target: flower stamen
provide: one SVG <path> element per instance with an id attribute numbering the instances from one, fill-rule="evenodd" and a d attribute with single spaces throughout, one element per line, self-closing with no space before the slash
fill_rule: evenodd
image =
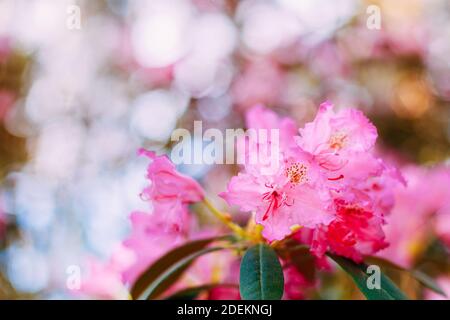
<path id="1" fill-rule="evenodd" d="M 307 174 L 308 168 L 304 164 L 296 162 L 289 167 L 285 170 L 286 174 L 286 175 L 289 179 L 290 182 L 295 185 L 306 182 L 308 181 L 308 177 Z"/>
<path id="2" fill-rule="evenodd" d="M 347 135 L 341 132 L 337 132 L 331 136 L 328 142 L 330 148 L 335 150 L 337 151 L 342 149 L 345 145 L 347 139 Z"/>

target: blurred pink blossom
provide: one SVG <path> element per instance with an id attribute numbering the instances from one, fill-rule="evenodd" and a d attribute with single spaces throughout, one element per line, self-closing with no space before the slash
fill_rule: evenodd
<path id="1" fill-rule="evenodd" d="M 168 251 L 178 245 L 182 244 L 185 240 L 184 234 L 179 230 L 169 230 L 165 227 L 166 223 L 160 214 L 150 214 L 138 212 L 133 212 L 130 217 L 132 228 L 130 235 L 123 242 L 123 246 L 131 250 L 135 257 L 134 263 L 123 271 L 123 279 L 125 283 L 132 284 L 146 268 Z"/>
<path id="2" fill-rule="evenodd" d="M 423 250 L 428 240 L 429 234 L 436 227 L 436 232 L 445 240 L 448 235 L 448 208 L 450 196 L 450 190 L 447 188 L 450 183 L 450 170 L 444 167 L 425 168 L 413 165 L 409 165 L 402 168 L 402 172 L 407 182 L 407 186 L 399 186 L 395 191 L 395 205 L 390 216 L 386 217 L 387 222 L 385 230 L 390 246 L 378 254 L 404 267 L 410 267 L 419 253 Z M 435 216 L 435 222 L 433 226 L 432 222 Z"/>
<path id="3" fill-rule="evenodd" d="M 232 89 L 232 93 L 235 103 L 244 110 L 258 103 L 271 105 L 276 103 L 283 87 L 284 79 L 284 75 L 281 69 L 276 62 L 269 59 L 258 59 L 246 63 L 241 73 L 233 83 Z"/>
<path id="4" fill-rule="evenodd" d="M 105 263 L 93 258 L 89 259 L 87 265 L 87 276 L 82 275 L 81 289 L 72 292 L 76 295 L 81 294 L 100 299 L 129 299 L 129 294 L 123 280 L 122 273 L 127 268 L 133 263 L 134 259 L 133 253 L 128 249 L 120 245 L 115 250 L 110 259 Z"/>

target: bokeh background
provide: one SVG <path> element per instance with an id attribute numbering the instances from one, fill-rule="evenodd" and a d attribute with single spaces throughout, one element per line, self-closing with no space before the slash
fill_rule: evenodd
<path id="1" fill-rule="evenodd" d="M 378 127 L 380 150 L 398 163 L 428 167 L 448 163 L 450 152 L 450 2 L 446 0 L 403 0 L 367 1 L 345 0 L 243 0 L 89 0 L 0 0 L 0 299 L 31 298 L 71 298 L 66 289 L 67 266 L 83 264 L 87 257 L 107 258 L 115 246 L 129 231 L 128 215 L 132 210 L 149 207 L 137 196 L 144 185 L 146 160 L 136 157 L 136 150 L 142 146 L 160 152 L 170 152 L 170 135 L 175 128 L 191 129 L 194 120 L 202 120 L 204 128 L 241 128 L 245 110 L 260 102 L 282 114 L 290 115 L 301 125 L 313 118 L 319 103 L 327 99 L 339 107 L 360 107 Z M 179 169 L 201 181 L 211 195 L 217 194 L 236 169 L 232 166 L 185 165 Z M 434 245 L 424 249 L 438 261 L 430 270 L 441 276 L 448 272 L 448 249 L 432 241 Z M 381 11 L 381 29 L 367 28 L 368 5 L 377 5 Z M 73 14 L 73 4 L 81 9 L 81 28 L 68 28 L 67 22 Z M 426 192 L 429 181 L 425 174 L 422 181 Z M 449 189 L 446 179 L 438 188 Z"/>

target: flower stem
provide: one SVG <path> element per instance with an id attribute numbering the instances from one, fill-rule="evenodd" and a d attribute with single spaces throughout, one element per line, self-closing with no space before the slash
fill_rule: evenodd
<path id="1" fill-rule="evenodd" d="M 238 225 L 232 222 L 231 217 L 227 214 L 224 213 L 220 211 L 216 208 L 214 206 L 208 199 L 204 198 L 203 202 L 205 205 L 213 214 L 215 216 L 223 223 L 229 228 L 237 235 L 243 238 L 247 238 L 247 234 L 243 228 L 242 228 Z"/>

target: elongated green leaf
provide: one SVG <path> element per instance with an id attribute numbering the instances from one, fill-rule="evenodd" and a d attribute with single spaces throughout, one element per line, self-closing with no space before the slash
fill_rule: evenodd
<path id="1" fill-rule="evenodd" d="M 392 262 L 382 258 L 378 257 L 369 257 L 365 259 L 366 263 L 370 264 L 374 264 L 384 266 L 391 269 L 406 273 L 415 279 L 421 284 L 431 290 L 446 297 L 447 297 L 443 290 L 435 280 L 423 272 L 419 270 L 414 269 L 410 270 L 404 268 Z"/>
<path id="2" fill-rule="evenodd" d="M 367 281 L 371 275 L 367 273 L 367 264 L 357 264 L 351 260 L 346 258 L 331 254 L 328 254 L 340 267 L 350 275 L 359 289 L 365 295 L 368 300 L 406 300 L 408 299 L 404 294 L 387 276 L 382 273 L 380 275 L 380 289 L 374 288 L 370 289 L 367 284 Z"/>
<path id="3" fill-rule="evenodd" d="M 175 293 L 168 297 L 166 298 L 169 300 L 192 300 L 196 298 L 201 292 L 205 291 L 209 291 L 215 288 L 221 287 L 238 288 L 238 284 L 221 283 L 223 284 L 217 283 L 212 283 L 214 284 L 209 284 L 198 286 L 187 288 L 179 291 Z"/>
<path id="4" fill-rule="evenodd" d="M 284 280 L 282 268 L 275 252 L 272 248 L 264 244 L 258 244 L 247 250 L 242 260 L 240 268 L 240 293 L 243 300 L 277 300 L 282 299 L 284 287 Z"/>
<path id="5" fill-rule="evenodd" d="M 144 271 L 133 285 L 131 291 L 132 299 L 138 299 L 150 284 L 154 281 L 170 267 L 185 258 L 203 249 L 215 240 L 223 240 L 230 236 L 224 236 L 222 237 L 214 237 L 203 239 L 193 241 L 175 248 L 167 253 L 151 265 L 149 267 L 146 271 Z"/>
<path id="6" fill-rule="evenodd" d="M 203 255 L 211 252 L 221 250 L 225 248 L 219 247 L 214 248 L 207 248 L 199 251 L 189 256 L 184 258 L 176 263 L 170 267 L 153 281 L 145 290 L 139 297 L 140 300 L 146 299 L 148 300 L 157 298 L 161 294 L 179 279 L 183 273 L 190 265 L 194 260 Z"/>

